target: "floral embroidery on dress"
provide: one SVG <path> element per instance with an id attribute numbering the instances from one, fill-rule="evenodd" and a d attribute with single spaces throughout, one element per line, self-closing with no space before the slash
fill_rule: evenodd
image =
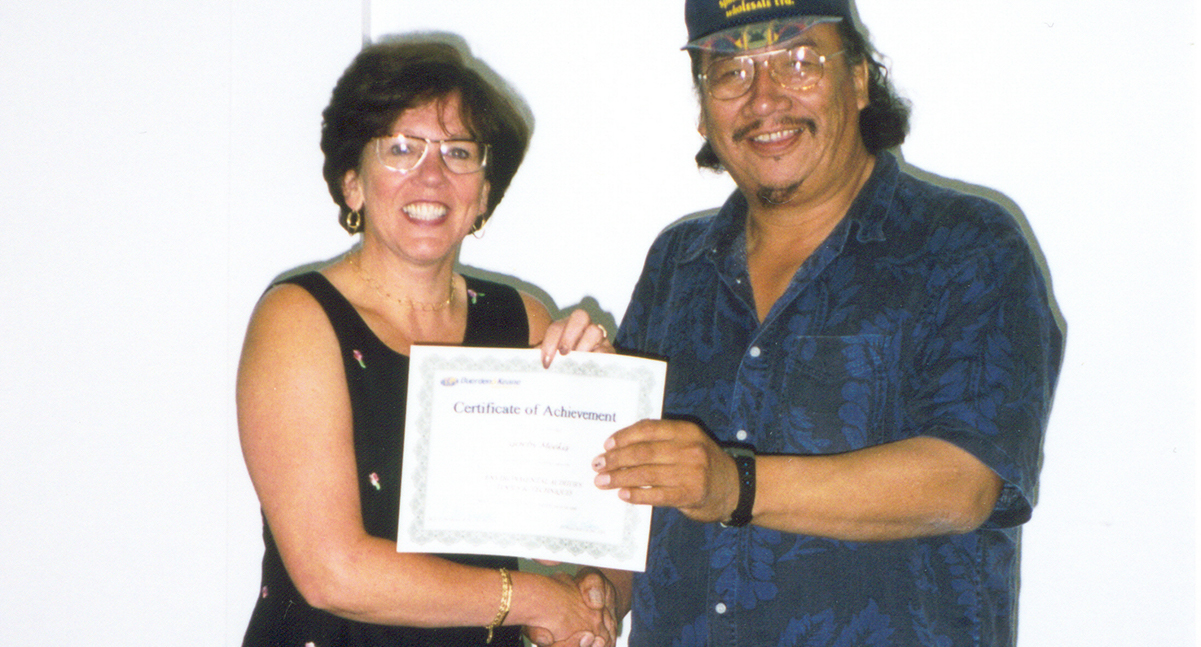
<path id="1" fill-rule="evenodd" d="M 358 350 L 356 349 L 351 352 L 361 368 L 365 369 L 366 367 L 363 358 L 363 354 Z"/>
<path id="2" fill-rule="evenodd" d="M 469 298 L 472 305 L 475 305 L 477 301 L 477 297 L 485 296 L 485 294 L 481 292 L 477 292 L 469 288 L 467 290 L 467 294 Z"/>
<path id="3" fill-rule="evenodd" d="M 310 641 L 305 643 L 304 647 L 316 647 L 316 645 L 314 642 Z"/>
<path id="4" fill-rule="evenodd" d="M 268 588 L 267 586 L 263 586 L 261 590 L 261 597 L 264 599 L 268 597 Z"/>
<path id="5" fill-rule="evenodd" d="M 378 474 L 373 472 L 369 476 L 369 480 L 371 484 L 377 491 L 381 489 L 380 480 Z"/>

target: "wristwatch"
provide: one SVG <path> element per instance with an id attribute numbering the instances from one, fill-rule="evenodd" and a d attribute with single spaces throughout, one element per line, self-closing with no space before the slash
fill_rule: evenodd
<path id="1" fill-rule="evenodd" d="M 728 520 L 722 522 L 722 526 L 733 527 L 744 527 L 751 522 L 756 490 L 755 452 L 747 447 L 728 447 L 723 449 L 734 459 L 738 471 L 739 487 L 739 498 L 735 509 Z"/>

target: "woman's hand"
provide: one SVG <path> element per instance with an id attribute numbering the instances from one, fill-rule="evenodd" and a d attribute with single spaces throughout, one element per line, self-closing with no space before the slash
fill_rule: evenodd
<path id="1" fill-rule="evenodd" d="M 557 353 L 565 355 L 572 351 L 616 352 L 608 339 L 608 332 L 602 325 L 592 322 L 589 314 L 581 309 L 576 309 L 565 318 L 551 322 L 540 345 L 544 367 L 549 367 Z"/>

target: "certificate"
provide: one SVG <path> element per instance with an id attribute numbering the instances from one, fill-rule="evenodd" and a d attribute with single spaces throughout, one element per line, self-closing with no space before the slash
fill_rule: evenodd
<path id="1" fill-rule="evenodd" d="M 603 441 L 614 432 L 641 419 L 661 417 L 666 364 L 660 361 L 612 354 L 580 352 L 556 357 L 550 369 L 542 367 L 539 349 L 511 349 L 417 346 L 411 347 L 397 548 L 398 552 L 493 554 L 552 560 L 637 571 L 644 571 L 652 507 L 624 503 L 614 490 L 600 490 L 593 485 L 592 459 L 603 452 Z"/>

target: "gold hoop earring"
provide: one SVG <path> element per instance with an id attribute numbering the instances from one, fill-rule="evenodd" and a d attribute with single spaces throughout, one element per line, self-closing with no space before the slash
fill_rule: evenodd
<path id="1" fill-rule="evenodd" d="M 475 238 L 480 239 L 484 237 L 487 226 L 491 218 L 482 215 L 473 228 L 471 233 Z"/>
<path id="2" fill-rule="evenodd" d="M 343 225 L 350 235 L 354 235 L 360 233 L 363 228 L 363 218 L 359 210 L 354 210 L 349 212 L 345 215 Z"/>

